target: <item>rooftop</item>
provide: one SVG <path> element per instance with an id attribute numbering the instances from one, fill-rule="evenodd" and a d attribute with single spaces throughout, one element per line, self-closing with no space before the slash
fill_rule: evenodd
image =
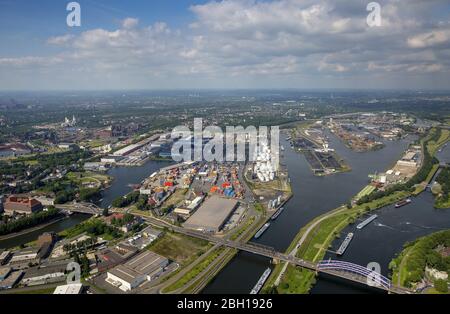
<path id="1" fill-rule="evenodd" d="M 214 230 L 218 231 L 232 212 L 236 207 L 239 202 L 236 200 L 224 198 L 217 196 L 212 196 L 204 202 L 196 212 L 185 222 L 184 226 L 190 228 L 197 229 L 201 229 Z"/>
<path id="2" fill-rule="evenodd" d="M 124 264 L 118 266 L 108 271 L 113 275 L 125 281 L 130 282 L 134 281 L 137 278 L 144 275 L 150 274 L 159 269 L 160 269 L 162 264 L 167 262 L 167 259 L 153 252 L 149 251 L 145 251 Z"/>
<path id="3" fill-rule="evenodd" d="M 82 288 L 83 288 L 82 284 L 67 284 L 69 285 L 57 286 L 53 294 L 81 294 Z"/>

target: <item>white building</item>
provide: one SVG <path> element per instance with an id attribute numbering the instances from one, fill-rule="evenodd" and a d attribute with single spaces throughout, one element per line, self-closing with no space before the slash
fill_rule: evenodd
<path id="1" fill-rule="evenodd" d="M 74 295 L 81 294 L 83 289 L 83 287 L 81 283 L 76 283 L 78 284 L 72 284 L 64 285 L 56 287 L 56 288 L 53 294 L 61 294 Z"/>
<path id="2" fill-rule="evenodd" d="M 124 264 L 118 266 L 108 271 L 106 281 L 109 283 L 125 292 L 129 291 L 137 287 L 146 281 L 151 281 L 158 277 L 164 270 L 164 269 L 169 263 L 168 259 L 150 251 L 145 251 Z"/>

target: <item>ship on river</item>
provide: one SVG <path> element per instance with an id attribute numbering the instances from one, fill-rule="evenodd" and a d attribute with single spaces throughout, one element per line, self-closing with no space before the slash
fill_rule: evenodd
<path id="1" fill-rule="evenodd" d="M 258 294 L 261 289 L 270 275 L 272 270 L 269 268 L 266 269 L 266 270 L 260 278 L 257 283 L 251 291 L 250 294 Z"/>
<path id="2" fill-rule="evenodd" d="M 360 230 L 362 229 L 369 224 L 374 220 L 379 217 L 376 214 L 371 216 L 370 217 L 359 224 L 357 225 L 357 229 Z"/>
<path id="3" fill-rule="evenodd" d="M 354 234 L 353 233 L 349 233 L 346 237 L 345 239 L 339 248 L 336 253 L 338 255 L 343 255 L 345 252 L 348 246 L 353 238 Z"/>
<path id="4" fill-rule="evenodd" d="M 266 223 L 255 235 L 254 238 L 257 239 L 262 236 L 263 233 L 270 227 L 270 223 Z"/>
<path id="5" fill-rule="evenodd" d="M 407 205 L 411 203 L 412 202 L 411 199 L 408 199 L 404 200 L 396 204 L 395 203 L 395 208 L 399 208 Z"/>
<path id="6" fill-rule="evenodd" d="M 271 219 L 272 221 L 277 219 L 281 214 L 284 210 L 284 207 L 280 207 L 272 216 Z"/>

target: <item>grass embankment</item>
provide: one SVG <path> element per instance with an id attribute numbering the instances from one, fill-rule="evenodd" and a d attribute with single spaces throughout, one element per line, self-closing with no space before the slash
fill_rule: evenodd
<path id="1" fill-rule="evenodd" d="M 164 293 L 168 293 L 180 289 L 196 277 L 202 272 L 213 262 L 224 252 L 225 248 L 219 248 L 215 250 L 199 263 L 191 270 L 178 280 L 174 283 L 166 287 L 161 291 Z"/>
<path id="2" fill-rule="evenodd" d="M 438 293 L 447 293 L 449 289 L 442 288 L 440 284 L 428 274 L 426 274 L 426 268 L 435 269 L 442 272 L 450 273 L 450 258 L 442 255 L 439 251 L 450 247 L 450 230 L 445 230 L 420 238 L 410 243 L 405 244 L 404 249 L 396 258 L 392 260 L 389 266 L 392 272 L 393 283 L 409 288 L 413 287 L 424 278 L 430 282 L 434 282 L 435 287 L 431 291 L 427 290 L 426 293 L 433 292 L 433 290 Z M 448 286 L 448 280 L 446 282 Z"/>
<path id="3" fill-rule="evenodd" d="M 371 185 L 367 185 L 366 187 L 357 194 L 356 199 L 358 200 L 365 196 L 369 195 L 376 190 L 376 187 Z"/>
<path id="4" fill-rule="evenodd" d="M 443 209 L 450 208 L 450 168 L 443 168 L 437 176 L 436 181 L 437 183 L 432 187 L 432 191 L 435 196 L 435 207 Z"/>
<path id="5" fill-rule="evenodd" d="M 434 156 L 436 152 L 440 149 L 440 147 L 450 140 L 450 130 L 444 129 L 440 129 L 440 137 L 435 141 L 430 141 L 428 144 L 428 150 L 430 154 L 430 155 Z"/>

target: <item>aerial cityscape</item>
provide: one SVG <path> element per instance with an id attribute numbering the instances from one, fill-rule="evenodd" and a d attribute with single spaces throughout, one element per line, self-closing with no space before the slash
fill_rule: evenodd
<path id="1" fill-rule="evenodd" d="M 0 37 L 5 44 L 0 47 L 0 297 L 15 294 L 75 294 L 256 295 L 267 297 L 282 294 L 449 294 L 450 252 L 450 4 L 446 1 L 411 1 L 405 8 L 397 1 L 369 2 L 356 0 L 340 4 L 333 1 L 286 0 L 156 1 L 89 1 L 69 2 L 48 0 L 37 3 L 0 1 Z M 182 308 L 202 306 L 183 299 Z"/>

